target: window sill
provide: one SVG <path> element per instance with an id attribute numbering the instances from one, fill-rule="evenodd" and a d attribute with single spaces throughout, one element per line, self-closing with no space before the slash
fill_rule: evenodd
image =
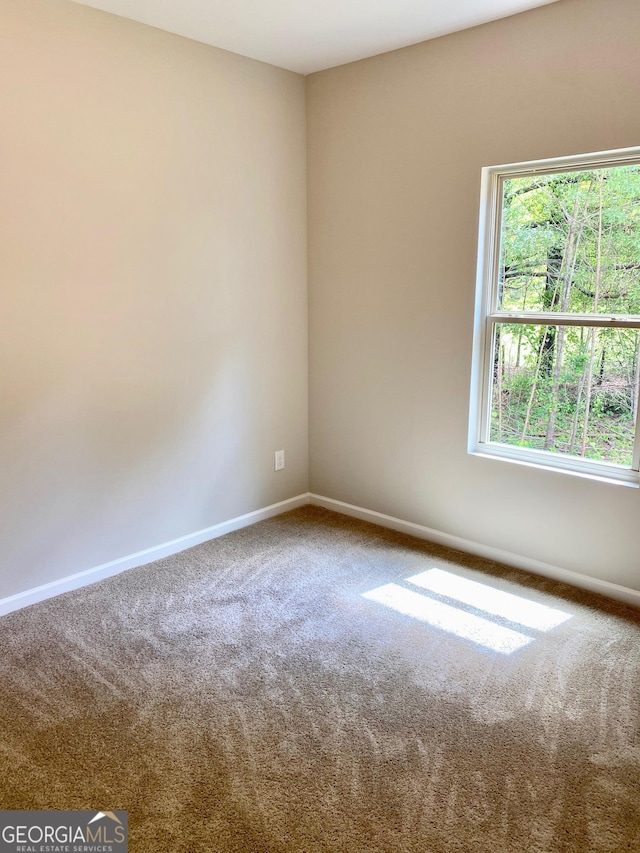
<path id="1" fill-rule="evenodd" d="M 631 469 L 583 459 L 575 457 L 561 457 L 545 451 L 529 450 L 496 443 L 479 443 L 474 447 L 469 449 L 470 454 L 496 460 L 507 461 L 533 468 L 548 470 L 558 473 L 568 474 L 598 482 L 635 488 L 640 488 L 640 472 Z"/>

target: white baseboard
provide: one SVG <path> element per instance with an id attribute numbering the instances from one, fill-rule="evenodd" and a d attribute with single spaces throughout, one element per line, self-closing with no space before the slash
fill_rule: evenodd
<path id="1" fill-rule="evenodd" d="M 11 596 L 0 600 L 0 616 L 72 590 L 77 589 L 135 567 L 150 563 L 266 519 L 310 503 L 324 508 L 462 551 L 512 566 L 606 596 L 640 608 L 640 591 L 571 571 L 523 556 L 449 534 L 424 526 L 312 493 L 304 493 L 290 499 L 279 502 L 168 542 Z"/>
<path id="2" fill-rule="evenodd" d="M 640 608 L 640 591 L 568 570 L 523 556 L 442 532 L 437 530 L 333 499 L 310 493 L 309 502 L 315 505 L 408 534 L 465 552 L 531 572 L 635 606 Z"/>
<path id="3" fill-rule="evenodd" d="M 72 590 L 80 588 L 132 568 L 158 560 L 223 535 L 309 503 L 309 494 L 305 493 L 289 499 L 282 501 L 179 538 L 135 553 L 32 589 L 24 591 L 0 600 L 0 616 Z"/>

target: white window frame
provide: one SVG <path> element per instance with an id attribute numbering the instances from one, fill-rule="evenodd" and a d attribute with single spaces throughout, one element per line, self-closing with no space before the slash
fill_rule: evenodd
<path id="1" fill-rule="evenodd" d="M 496 311 L 500 249 L 503 183 L 506 178 L 533 176 L 558 172 L 587 170 L 593 168 L 640 163 L 640 147 L 482 168 L 475 312 L 474 318 L 471 391 L 468 451 L 472 454 L 576 475 L 602 481 L 640 487 L 640 412 L 637 418 L 631 468 L 624 466 L 490 441 L 491 396 L 495 330 L 497 323 L 520 323 L 534 325 L 562 325 L 628 328 L 640 328 L 640 315 L 609 315 Z"/>

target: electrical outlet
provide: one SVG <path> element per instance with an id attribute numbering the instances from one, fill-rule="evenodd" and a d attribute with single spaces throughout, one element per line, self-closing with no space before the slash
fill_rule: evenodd
<path id="1" fill-rule="evenodd" d="M 275 470 L 277 471 L 281 470 L 285 468 L 285 450 L 275 451 Z"/>

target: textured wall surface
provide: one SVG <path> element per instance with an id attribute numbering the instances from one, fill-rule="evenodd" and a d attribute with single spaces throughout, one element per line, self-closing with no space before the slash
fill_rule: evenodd
<path id="1" fill-rule="evenodd" d="M 3 142 L 0 163 L 0 471 L 0 598 L 190 533 L 307 490 L 307 397 L 305 89 L 303 77 L 91 9 L 59 0 L 0 0 L 0 134 Z M 273 450 L 287 450 L 286 471 L 273 472 Z"/>
<path id="2" fill-rule="evenodd" d="M 633 0 L 564 0 L 546 7 L 426 43 L 307 77 L 309 183 L 311 488 L 314 492 L 640 590 L 639 490 L 467 455 L 467 437 L 480 178 L 482 166 L 639 145 L 640 115 L 635 107 L 640 86 L 640 6 Z"/>

